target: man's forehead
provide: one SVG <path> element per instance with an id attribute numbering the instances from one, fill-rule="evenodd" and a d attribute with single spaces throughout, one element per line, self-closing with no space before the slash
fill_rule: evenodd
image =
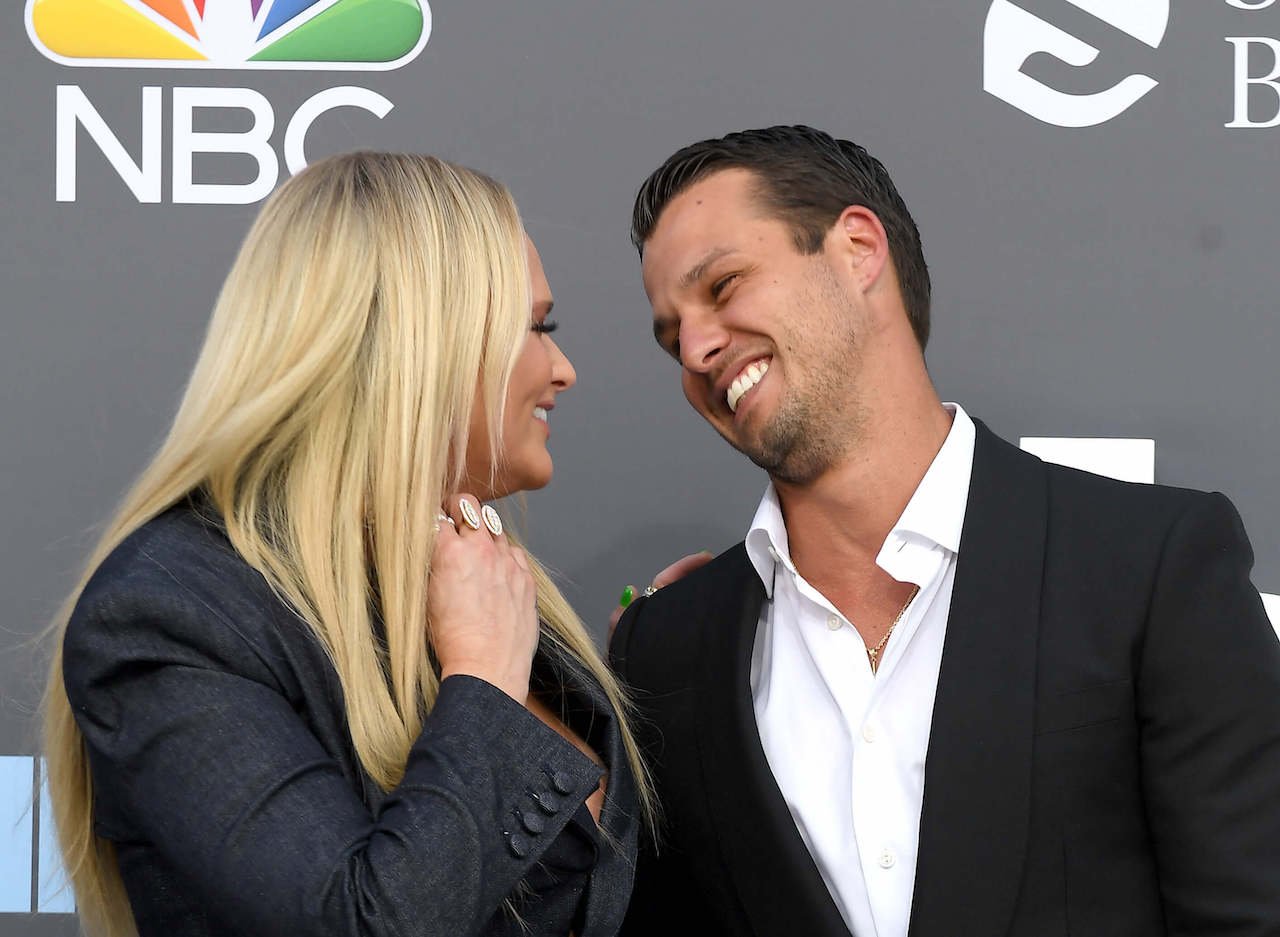
<path id="1" fill-rule="evenodd" d="M 672 246 L 678 246 L 684 252 L 704 252 L 713 246 L 700 239 L 708 237 L 722 239 L 735 222 L 742 217 L 762 217 L 755 194 L 755 182 L 751 173 L 737 168 L 719 171 L 694 183 L 671 198 L 659 214 L 645 246 L 643 260 L 647 262 L 654 253 L 663 255 L 664 262 Z"/>
<path id="2" fill-rule="evenodd" d="M 665 221 L 673 216 L 692 215 L 715 215 L 726 210 L 739 209 L 758 215 L 761 180 L 757 173 L 739 166 L 716 170 L 692 183 L 671 198 L 658 217 L 652 234 L 657 236 Z"/>

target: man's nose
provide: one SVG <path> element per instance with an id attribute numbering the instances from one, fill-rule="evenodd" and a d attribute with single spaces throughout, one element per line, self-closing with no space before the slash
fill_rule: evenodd
<path id="1" fill-rule="evenodd" d="M 697 373 L 705 373 L 713 367 L 720 354 L 729 346 L 731 335 L 715 315 L 702 315 L 700 316 L 687 316 L 682 320 L 679 335 L 681 364 L 688 370 Z"/>

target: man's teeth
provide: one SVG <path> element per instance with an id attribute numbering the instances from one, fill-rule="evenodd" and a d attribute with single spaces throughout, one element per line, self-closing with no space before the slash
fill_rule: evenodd
<path id="1" fill-rule="evenodd" d="M 534 418 L 546 422 L 548 418 L 547 409 L 540 407 L 534 407 L 533 414 Z"/>
<path id="2" fill-rule="evenodd" d="M 757 384 L 768 370 L 769 366 L 768 361 L 759 361 L 751 364 L 733 381 L 727 393 L 727 403 L 731 411 L 736 413 L 737 406 L 743 395 Z"/>

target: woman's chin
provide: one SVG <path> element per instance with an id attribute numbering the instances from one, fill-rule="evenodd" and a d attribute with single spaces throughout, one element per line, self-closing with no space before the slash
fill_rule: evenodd
<path id="1" fill-rule="evenodd" d="M 523 467 L 519 470 L 511 470 L 502 478 L 498 479 L 494 487 L 493 499 L 503 498 L 518 493 L 538 490 L 547 486 L 552 479 L 553 469 L 549 458 L 544 465 Z"/>
<path id="2" fill-rule="evenodd" d="M 526 492 L 540 490 L 550 484 L 552 473 L 549 470 L 541 475 L 525 479 L 517 488 L 513 489 L 513 493 L 516 491 Z"/>

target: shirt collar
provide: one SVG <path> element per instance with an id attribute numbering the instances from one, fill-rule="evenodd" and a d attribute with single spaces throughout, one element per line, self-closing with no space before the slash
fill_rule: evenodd
<path id="1" fill-rule="evenodd" d="M 953 414 L 952 426 L 943 444 L 889 536 L 919 537 L 958 553 L 965 514 L 974 452 L 975 430 L 972 420 L 959 404 L 947 403 L 943 406 Z"/>
<path id="2" fill-rule="evenodd" d="M 760 502 L 745 540 L 745 546 L 750 560 L 763 584 L 768 598 L 772 599 L 776 565 L 780 563 L 787 569 L 794 571 L 789 555 L 788 537 L 775 487 L 770 482 Z"/>
<path id="3" fill-rule="evenodd" d="M 965 514 L 974 452 L 975 432 L 973 421 L 959 404 L 947 402 L 942 405 L 954 415 L 952 425 L 943 444 L 884 543 L 876 563 L 894 575 L 895 556 L 907 545 L 940 546 L 954 554 L 958 553 Z M 788 537 L 776 491 L 771 482 L 760 502 L 745 539 L 748 556 L 763 584 L 768 597 L 772 600 L 774 580 L 778 565 L 791 572 L 795 572 L 789 553 Z"/>

